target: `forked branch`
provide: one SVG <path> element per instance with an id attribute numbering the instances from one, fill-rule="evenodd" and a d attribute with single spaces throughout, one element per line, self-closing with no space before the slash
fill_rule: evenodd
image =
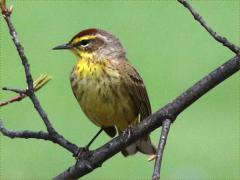
<path id="1" fill-rule="evenodd" d="M 83 160 L 70 167 L 62 173 L 55 177 L 55 179 L 75 179 L 83 176 L 91 172 L 96 168 L 101 166 L 103 162 L 104 162 L 116 154 L 121 151 L 121 149 L 131 144 L 144 135 L 148 134 L 154 130 L 162 125 L 163 120 L 168 118 L 174 120 L 178 115 L 210 90 L 238 71 L 240 70 L 240 56 L 236 56 L 231 59 L 224 64 L 219 67 L 203 78 L 194 85 L 184 92 L 170 103 L 148 117 L 140 123 L 133 127 L 131 131 L 131 136 L 128 136 L 127 133 L 118 136 L 102 146 L 95 150 L 90 154 L 86 157 L 82 157 Z"/>
<path id="2" fill-rule="evenodd" d="M 193 16 L 195 20 L 199 22 L 209 33 L 215 40 L 219 42 L 223 45 L 227 47 L 232 51 L 238 55 L 240 55 L 240 48 L 232 43 L 228 41 L 228 39 L 222 36 L 221 36 L 211 28 L 200 14 L 189 4 L 187 0 L 178 0 L 182 5 L 188 9 Z M 163 125 L 159 143 L 159 147 L 157 151 L 157 158 L 155 164 L 154 170 L 152 178 L 153 180 L 157 180 L 160 179 L 160 173 L 162 161 L 164 146 L 165 146 L 168 132 L 170 129 L 170 124 L 166 122 L 166 127 Z M 165 137 L 166 135 L 166 139 Z"/>
<path id="3" fill-rule="evenodd" d="M 20 42 L 18 38 L 17 33 L 11 21 L 11 16 L 13 11 L 13 7 L 7 8 L 5 0 L 0 0 L 0 6 L 2 14 L 8 26 L 10 34 L 15 45 L 23 65 L 25 71 L 25 75 L 27 84 L 27 89 L 23 90 L 11 88 L 4 88 L 5 90 L 9 90 L 20 94 L 19 96 L 9 100 L 10 101 L 0 102 L 3 104 L 9 104 L 9 102 L 20 100 L 27 96 L 30 98 L 36 110 L 39 114 L 45 125 L 48 132 L 43 135 L 43 133 L 37 133 L 29 131 L 24 131 L 18 132 L 6 129 L 1 122 L 1 126 L 0 130 L 2 134 L 9 137 L 28 138 L 32 138 L 48 140 L 58 144 L 74 154 L 78 152 L 78 147 L 72 143 L 67 140 L 54 129 L 46 113 L 43 109 L 38 99 L 35 94 L 35 92 L 45 85 L 50 80 L 50 76 L 44 75 L 40 76 L 37 80 L 33 82 L 33 79 L 31 74 L 30 67 L 28 60 L 24 52 L 24 49 Z"/>
<path id="4" fill-rule="evenodd" d="M 215 40 L 219 42 L 224 46 L 228 48 L 232 51 L 238 55 L 240 55 L 240 48 L 234 44 L 229 41 L 226 37 L 221 36 L 209 26 L 202 16 L 195 10 L 187 0 L 178 0 L 182 5 L 188 9 L 193 16 L 195 20 L 199 22 L 209 33 Z"/>
<path id="5" fill-rule="evenodd" d="M 23 90 L 11 88 L 4 87 L 1 89 L 8 91 L 12 91 L 19 94 L 19 95 L 12 98 L 8 100 L 4 101 L 0 101 L 0 107 L 3 106 L 7 105 L 11 103 L 20 101 L 24 99 L 26 96 L 27 98 L 26 91 L 27 90 Z M 33 84 L 34 90 L 36 93 L 39 90 L 48 83 L 51 79 L 52 78 L 45 74 L 44 75 L 40 75 L 38 79 L 37 77 L 37 81 L 36 79 Z"/>

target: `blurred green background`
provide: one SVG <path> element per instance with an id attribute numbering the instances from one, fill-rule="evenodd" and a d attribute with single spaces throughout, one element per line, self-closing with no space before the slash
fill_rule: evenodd
<path id="1" fill-rule="evenodd" d="M 69 74 L 76 61 L 74 56 L 69 52 L 57 52 L 50 49 L 55 46 L 69 41 L 72 36 L 85 28 L 94 27 L 105 29 L 118 36 L 127 50 L 128 58 L 141 74 L 147 87 L 151 102 L 153 111 L 157 111 L 161 107 L 173 99 L 205 75 L 235 55 L 232 52 L 218 43 L 197 23 L 186 9 L 176 1 L 91 1 L 43 0 L 39 1 L 27 0 L 16 0 L 7 2 L 14 5 L 13 21 L 30 62 L 33 75 L 35 79 L 42 73 L 46 73 L 52 76 L 53 80 L 45 87 L 37 93 L 43 107 L 57 130 L 69 140 L 81 146 L 85 145 L 98 130 L 84 115 L 74 97 L 71 90 L 69 80 Z M 162 179 L 240 179 L 240 84 L 239 73 L 231 77 L 199 100 L 181 114 L 172 126 L 165 151 L 162 168 Z M 74 163 L 74 159 L 71 154 L 64 149 L 50 142 L 38 140 L 10 139 L 1 135 L 0 154 L 0 179 L 50 179 Z M 202 1 L 191 1 L 192 4 L 214 29 L 234 43 L 240 44 L 240 1 L 209 1 Z M 83 179 L 150 179 L 153 169 L 154 162 L 147 162 L 147 156 L 139 154 L 126 159 L 119 153 Z M 0 30 L 1 86 L 25 88 L 26 86 L 23 68 L 16 50 L 11 40 L 5 22 L 1 16 L 0 21 Z M 7 128 L 18 130 L 45 130 L 44 125 L 28 99 L 1 108 L 1 118 Z M 99 137 L 92 148 L 98 147 L 110 140 L 105 134 Z M 16 94 L 1 91 L 1 100 L 6 100 Z M 158 143 L 160 129 L 152 133 L 153 142 Z"/>

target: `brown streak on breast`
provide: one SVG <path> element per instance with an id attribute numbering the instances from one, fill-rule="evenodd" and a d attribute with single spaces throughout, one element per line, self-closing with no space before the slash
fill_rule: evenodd
<path id="1" fill-rule="evenodd" d="M 101 78 L 97 77 L 96 78 L 97 83 L 100 83 L 100 79 Z"/>
<path id="2" fill-rule="evenodd" d="M 119 94 L 117 93 L 118 89 L 117 86 L 112 87 L 114 86 L 113 85 L 109 85 L 109 87 L 113 95 L 117 98 L 119 98 Z"/>
<path id="3" fill-rule="evenodd" d="M 99 86 L 98 92 L 98 96 L 100 96 L 101 92 L 101 88 Z"/>
<path id="4" fill-rule="evenodd" d="M 105 70 L 105 74 L 108 80 L 111 82 L 111 77 L 108 73 L 107 74 Z"/>
<path id="5" fill-rule="evenodd" d="M 109 101 L 110 99 L 109 98 L 106 94 L 102 94 L 102 99 L 104 103 L 110 102 Z"/>
<path id="6" fill-rule="evenodd" d="M 78 96 L 77 95 L 79 102 L 80 102 L 84 94 L 84 90 L 82 90 Z"/>
<path id="7" fill-rule="evenodd" d="M 107 74 L 106 70 L 104 69 L 106 68 L 102 68 L 103 73 L 106 74 Z"/>

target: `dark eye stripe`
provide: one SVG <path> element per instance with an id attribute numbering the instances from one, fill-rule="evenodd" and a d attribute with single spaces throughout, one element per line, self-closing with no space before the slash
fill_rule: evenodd
<path id="1" fill-rule="evenodd" d="M 80 44 L 84 46 L 90 43 L 90 40 L 83 40 L 79 43 L 82 43 Z"/>
<path id="2" fill-rule="evenodd" d="M 84 46 L 88 45 L 91 41 L 90 39 L 86 40 L 83 40 L 73 45 L 76 47 L 80 46 Z"/>

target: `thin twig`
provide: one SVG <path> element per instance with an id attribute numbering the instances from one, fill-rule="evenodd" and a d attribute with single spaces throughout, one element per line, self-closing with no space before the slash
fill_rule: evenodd
<path id="1" fill-rule="evenodd" d="M 154 171 L 153 173 L 152 180 L 159 180 L 160 178 L 160 173 L 162 161 L 164 149 L 167 139 L 171 124 L 171 120 L 169 119 L 165 119 L 162 123 L 162 129 L 159 143 L 157 151 L 157 157 L 155 161 Z"/>
<path id="2" fill-rule="evenodd" d="M 20 95 L 14 97 L 8 100 L 4 101 L 0 101 L 0 107 L 3 106 L 7 105 L 14 102 L 18 102 L 22 100 L 26 97 L 27 97 L 26 92 L 26 90 L 15 89 L 11 88 L 4 87 L 1 89 L 5 90 L 12 91 L 16 93 L 19 93 Z M 34 91 L 37 92 L 39 90 L 48 83 L 51 79 L 51 77 L 45 74 L 41 75 L 35 80 L 33 84 L 34 84 Z"/>
<path id="3" fill-rule="evenodd" d="M 221 36 L 211 28 L 199 13 L 191 6 L 187 0 L 178 0 L 181 4 L 189 10 L 195 19 L 197 21 L 203 26 L 216 41 L 220 42 L 223 46 L 227 47 L 232 51 L 238 55 L 240 55 L 240 48 L 234 44 L 232 43 L 226 38 L 222 36 Z"/>
<path id="4" fill-rule="evenodd" d="M 14 93 L 21 94 L 26 94 L 26 90 L 16 89 L 18 88 L 13 88 L 3 87 L 2 90 L 16 92 Z"/>
<path id="5" fill-rule="evenodd" d="M 13 8 L 11 5 L 9 9 L 6 7 L 6 1 L 4 0 L 0 0 L 0 6 L 1 12 L 3 15 L 4 16 L 10 16 L 13 10 Z"/>
<path id="6" fill-rule="evenodd" d="M 0 123 L 0 131 L 3 135 L 8 137 L 11 138 L 23 138 L 27 139 L 31 138 L 38 139 L 47 140 L 58 144 L 69 151 L 74 154 L 78 154 L 77 153 L 79 149 L 76 145 L 68 141 L 60 135 L 54 136 L 48 133 L 49 132 L 38 131 L 40 132 L 35 132 L 27 130 L 22 131 L 18 131 L 7 129 L 3 124 L 1 120 Z"/>
<path id="7" fill-rule="evenodd" d="M 0 107 L 3 106 L 7 105 L 11 103 L 20 101 L 26 97 L 26 95 L 25 94 L 21 94 L 21 95 L 16 96 L 8 100 L 4 101 L 0 101 Z"/>
<path id="8" fill-rule="evenodd" d="M 3 135 L 11 138 L 27 138 L 25 139 L 32 138 L 48 140 L 50 139 L 50 137 L 48 133 L 42 131 L 36 132 L 31 131 L 27 130 L 21 131 L 16 131 L 5 128 L 2 122 L 0 120 L 0 133 L 1 131 Z"/>

